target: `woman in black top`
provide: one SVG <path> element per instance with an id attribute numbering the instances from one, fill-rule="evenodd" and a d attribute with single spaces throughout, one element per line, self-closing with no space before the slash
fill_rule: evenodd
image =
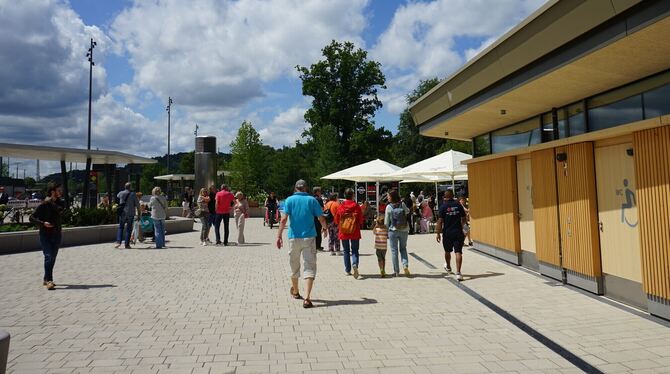
<path id="1" fill-rule="evenodd" d="M 43 202 L 30 217 L 30 221 L 36 224 L 39 228 L 40 244 L 42 248 L 44 256 L 44 264 L 45 272 L 43 280 L 43 284 L 48 290 L 52 290 L 56 287 L 53 281 L 53 270 L 61 241 L 61 214 L 64 206 L 60 200 L 62 193 L 61 184 L 55 184 L 48 187 L 47 192 L 48 197 Z"/>

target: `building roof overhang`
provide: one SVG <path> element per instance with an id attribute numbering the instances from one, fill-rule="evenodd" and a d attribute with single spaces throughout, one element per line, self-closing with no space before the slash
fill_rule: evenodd
<path id="1" fill-rule="evenodd" d="M 89 157 L 93 164 L 152 164 L 158 162 L 153 159 L 120 152 L 103 150 L 91 150 L 71 148 L 16 144 L 0 143 L 0 156 L 25 159 L 76 162 L 86 162 Z"/>
<path id="2" fill-rule="evenodd" d="M 410 110 L 423 135 L 466 140 L 565 105 L 667 69 L 670 64 L 670 1 L 645 1 L 596 2 L 552 1 L 546 5 L 479 55 L 451 77 L 442 82 L 412 105 Z"/>

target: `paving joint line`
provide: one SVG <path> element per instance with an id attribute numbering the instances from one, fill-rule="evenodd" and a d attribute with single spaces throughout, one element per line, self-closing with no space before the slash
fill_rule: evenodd
<path id="1" fill-rule="evenodd" d="M 470 296 L 484 305 L 489 309 L 528 335 L 578 368 L 587 373 L 599 374 L 603 372 L 540 332 L 522 321 L 513 315 L 470 288 L 458 281 L 451 278 L 444 278 Z M 433 264 L 412 252 L 409 254 L 430 269 L 438 269 Z"/>

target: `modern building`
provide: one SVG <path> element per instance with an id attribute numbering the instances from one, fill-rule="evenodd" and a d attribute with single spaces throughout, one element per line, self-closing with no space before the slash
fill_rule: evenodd
<path id="1" fill-rule="evenodd" d="M 602 294 L 647 310 L 653 314 L 670 319 L 670 125 L 670 0 L 554 0 L 549 2 L 412 105 L 410 111 L 424 136 L 471 140 L 475 157 L 468 162 L 469 186 L 473 237 L 476 249 L 597 294 Z"/>

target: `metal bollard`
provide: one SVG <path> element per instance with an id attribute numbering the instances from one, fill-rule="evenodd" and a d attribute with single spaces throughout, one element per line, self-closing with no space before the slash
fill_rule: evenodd
<path id="1" fill-rule="evenodd" d="M 4 330 L 0 330 L 0 374 L 5 374 L 8 360 L 9 349 L 10 339 L 10 334 Z"/>

